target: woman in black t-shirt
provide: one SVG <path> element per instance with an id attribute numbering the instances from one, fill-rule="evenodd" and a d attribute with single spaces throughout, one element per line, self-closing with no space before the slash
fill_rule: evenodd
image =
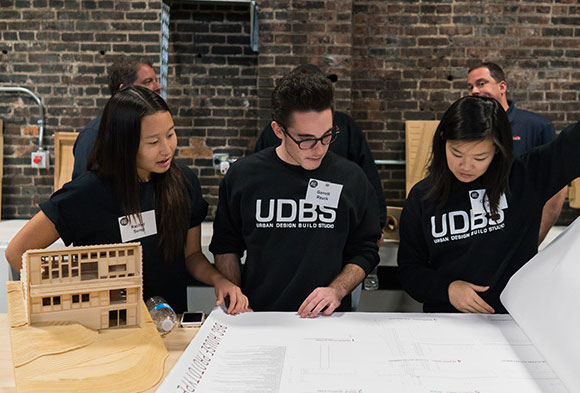
<path id="1" fill-rule="evenodd" d="M 120 90 L 108 102 L 104 110 L 96 142 L 88 162 L 89 172 L 68 183 L 41 206 L 41 211 L 33 217 L 8 245 L 5 256 L 14 269 L 20 269 L 22 254 L 29 249 L 45 248 L 61 237 L 66 244 L 82 245 L 137 241 L 141 242 L 143 249 L 143 265 L 144 297 L 159 295 L 165 297 L 179 313 L 186 310 L 185 276 L 189 273 L 196 279 L 214 286 L 218 304 L 229 298 L 228 313 L 247 311 L 248 301 L 239 288 L 213 268 L 201 251 L 201 223 L 207 212 L 207 203 L 203 200 L 198 180 L 190 169 L 177 167 L 173 159 L 177 144 L 172 116 L 164 100 L 146 88 L 132 86 Z M 141 225 L 142 231 L 132 232 L 126 222 Z"/>
<path id="2" fill-rule="evenodd" d="M 580 175 L 580 123 L 571 126 L 562 131 L 554 142 L 537 148 L 512 161 L 512 132 L 507 115 L 499 103 L 491 98 L 470 96 L 457 100 L 444 114 L 433 138 L 432 155 L 427 178 L 416 184 L 410 192 L 401 216 L 399 230 L 398 275 L 403 288 L 417 300 L 424 303 L 424 310 L 430 312 L 507 313 L 500 301 L 500 294 L 511 276 L 537 253 L 539 227 L 544 204 L 567 183 Z"/>

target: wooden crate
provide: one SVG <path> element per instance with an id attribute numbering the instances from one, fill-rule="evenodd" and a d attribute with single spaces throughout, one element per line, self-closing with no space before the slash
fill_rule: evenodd
<path id="1" fill-rule="evenodd" d="M 400 216 L 403 208 L 399 207 L 387 206 L 387 219 L 384 229 L 383 227 L 384 239 L 388 240 L 400 241 L 399 232 L 399 226 Z"/>
<path id="2" fill-rule="evenodd" d="M 576 178 L 578 179 L 573 180 L 568 190 L 569 206 L 572 208 L 576 208 L 576 209 L 580 208 L 580 178 Z"/>
<path id="3" fill-rule="evenodd" d="M 412 187 L 418 182 L 426 177 L 427 171 L 427 165 L 430 158 L 433 136 L 440 121 L 406 121 L 406 131 L 405 135 L 406 141 L 406 195 L 408 195 Z"/>
<path id="4" fill-rule="evenodd" d="M 62 187 L 66 183 L 72 179 L 72 175 L 74 164 L 73 146 L 78 135 L 78 132 L 55 132 L 54 142 L 55 144 L 55 157 L 54 180 L 54 191 L 56 191 Z"/>

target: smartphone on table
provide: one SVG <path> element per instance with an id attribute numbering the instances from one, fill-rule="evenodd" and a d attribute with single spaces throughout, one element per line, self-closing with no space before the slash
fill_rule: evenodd
<path id="1" fill-rule="evenodd" d="M 182 314 L 181 321 L 181 326 L 184 327 L 200 327 L 202 324 L 205 318 L 205 314 L 200 311 L 196 311 L 198 312 L 185 312 Z"/>

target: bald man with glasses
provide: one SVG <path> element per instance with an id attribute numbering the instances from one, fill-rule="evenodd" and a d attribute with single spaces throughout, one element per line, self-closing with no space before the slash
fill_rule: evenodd
<path id="1" fill-rule="evenodd" d="M 313 317 L 351 310 L 350 293 L 379 262 L 377 242 L 381 235 L 375 191 L 359 166 L 329 151 L 329 146 L 341 132 L 333 123 L 333 103 L 334 95 L 332 83 L 323 75 L 293 71 L 279 81 L 272 95 L 272 129 L 282 143 L 277 147 L 270 147 L 234 163 L 220 184 L 219 199 L 210 251 L 214 254 L 216 266 L 226 277 L 240 286 L 255 311 L 295 311 L 302 317 Z M 244 266 L 240 265 L 240 257 L 247 252 Z"/>

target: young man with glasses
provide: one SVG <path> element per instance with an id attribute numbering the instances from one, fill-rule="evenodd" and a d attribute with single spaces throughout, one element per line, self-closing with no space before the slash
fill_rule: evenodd
<path id="1" fill-rule="evenodd" d="M 380 178 L 370 149 L 364 134 L 352 117 L 345 113 L 338 111 L 333 111 L 333 122 L 340 131 L 340 134 L 334 143 L 329 146 L 329 150 L 358 164 L 363 170 L 376 192 L 379 211 L 379 219 L 382 227 L 384 227 L 386 220 L 386 205 Z M 267 124 L 257 139 L 255 146 L 255 152 L 259 151 L 271 146 L 276 147 L 280 145 L 280 140 L 275 134 L 270 124 Z M 313 64 L 302 64 L 294 68 L 292 72 L 298 72 L 325 75 L 333 84 L 337 82 L 338 78 L 337 74 L 331 74 L 327 75 L 317 66 Z M 381 240 L 378 244 L 382 244 Z"/>
<path id="2" fill-rule="evenodd" d="M 381 235 L 375 192 L 364 173 L 358 165 L 327 150 L 340 131 L 333 126 L 333 86 L 324 75 L 291 72 L 279 81 L 272 95 L 272 128 L 281 142 L 280 146 L 268 148 L 236 162 L 227 173 L 220 186 L 218 207 L 210 250 L 215 256 L 216 267 L 233 282 L 239 284 L 249 299 L 251 308 L 257 311 L 297 311 L 301 317 L 315 317 L 320 314 L 329 315 L 336 311 L 351 311 L 350 293 L 379 262 L 377 242 Z M 240 256 L 247 252 L 245 264 L 241 267 Z"/>

